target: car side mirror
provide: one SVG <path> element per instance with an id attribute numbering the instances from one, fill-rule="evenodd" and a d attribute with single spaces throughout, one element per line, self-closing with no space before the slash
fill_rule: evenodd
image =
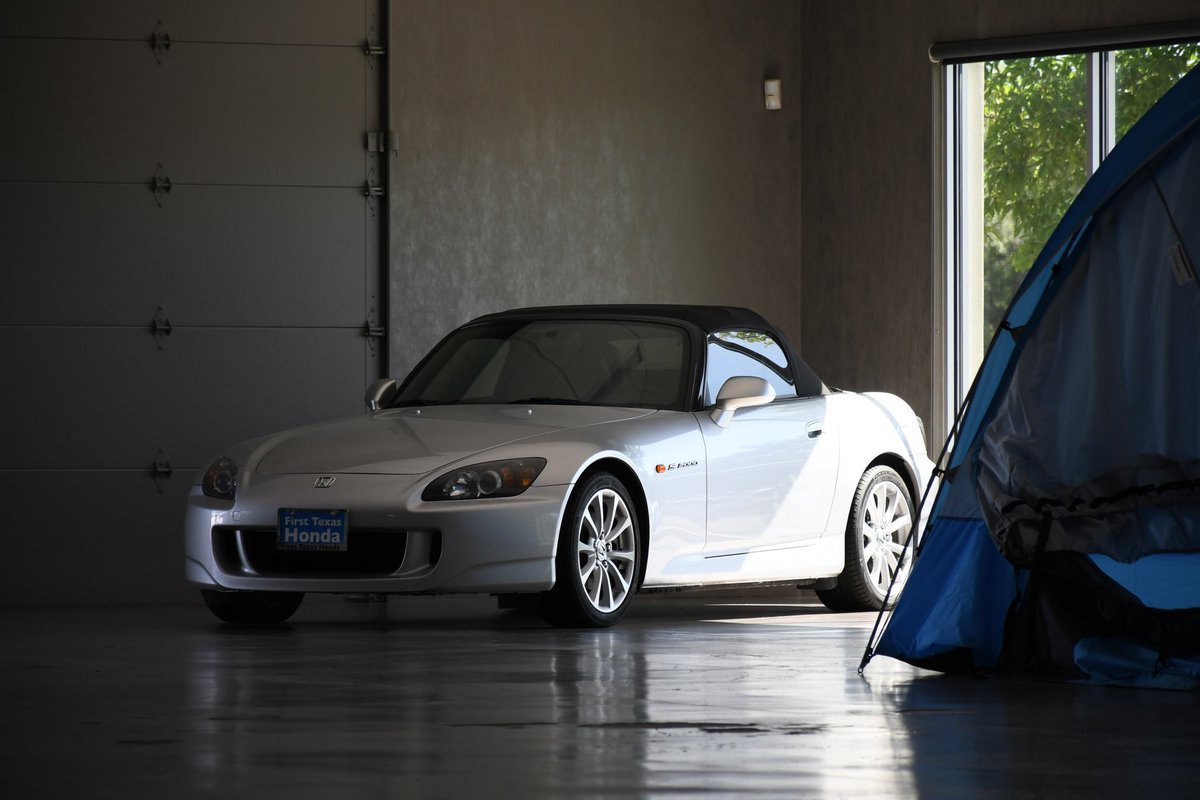
<path id="1" fill-rule="evenodd" d="M 712 418 L 715 424 L 723 428 L 727 427 L 731 424 L 735 411 L 740 408 L 763 405 L 772 402 L 777 394 L 774 389 L 764 378 L 745 376 L 730 377 L 721 387 L 716 398 L 716 407 L 712 414 Z"/>
<path id="2" fill-rule="evenodd" d="M 371 384 L 366 393 L 366 404 L 369 411 L 376 411 L 384 407 L 394 398 L 398 388 L 395 379 L 386 378 L 377 380 Z"/>

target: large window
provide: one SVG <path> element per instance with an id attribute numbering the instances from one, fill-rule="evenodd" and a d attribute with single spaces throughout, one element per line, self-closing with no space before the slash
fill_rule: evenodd
<path id="1" fill-rule="evenodd" d="M 964 398 L 993 333 L 1018 286 L 1075 195 L 1119 139 L 1185 73 L 1200 62 L 1200 44 L 1191 43 L 1071 54 L 999 59 L 956 64 L 945 67 L 947 105 L 948 293 L 950 301 L 947 399 L 951 416 Z"/>

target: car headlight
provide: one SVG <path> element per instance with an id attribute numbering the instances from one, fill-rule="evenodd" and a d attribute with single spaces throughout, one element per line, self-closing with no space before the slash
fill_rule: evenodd
<path id="1" fill-rule="evenodd" d="M 429 501 L 505 497 L 519 495 L 529 487 L 544 468 L 547 462 L 541 458 L 528 458 L 516 460 L 496 461 L 467 466 L 442 475 L 428 485 L 422 495 L 422 500 Z"/>
<path id="2" fill-rule="evenodd" d="M 237 484 L 237 465 L 230 459 L 226 457 L 220 457 L 207 470 L 202 481 L 202 490 L 204 494 L 210 497 L 232 501 L 235 499 Z"/>

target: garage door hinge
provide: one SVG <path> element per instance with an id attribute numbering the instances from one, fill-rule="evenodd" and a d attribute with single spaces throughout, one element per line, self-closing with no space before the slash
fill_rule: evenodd
<path id="1" fill-rule="evenodd" d="M 172 186 L 171 180 L 166 174 L 162 165 L 158 164 L 149 186 L 154 194 L 157 205 L 161 208 L 163 206 L 166 195 L 170 193 Z"/>
<path id="2" fill-rule="evenodd" d="M 150 191 L 154 193 L 154 200 L 161 209 L 163 201 L 167 199 L 168 194 L 170 194 L 170 180 L 162 168 L 162 164 L 158 164 L 158 168 L 154 170 L 154 178 L 150 178 Z"/>
<path id="3" fill-rule="evenodd" d="M 376 198 L 381 198 L 385 196 L 385 191 L 381 184 L 368 177 L 363 189 L 363 193 L 367 201 L 368 209 L 373 217 L 376 213 Z"/>
<path id="4" fill-rule="evenodd" d="M 172 332 L 173 328 L 162 307 L 158 307 L 151 324 L 151 331 L 155 339 L 158 349 L 163 351 L 165 340 Z"/>
<path id="5" fill-rule="evenodd" d="M 366 40 L 364 43 L 364 52 L 366 56 L 381 57 L 386 55 L 386 50 L 382 45 Z"/>
<path id="6" fill-rule="evenodd" d="M 149 42 L 155 57 L 156 61 L 160 66 L 163 62 L 163 58 L 166 53 L 171 47 L 171 40 L 161 20 L 158 20 L 152 32 Z"/>
<path id="7" fill-rule="evenodd" d="M 387 330 L 374 319 L 374 309 L 372 309 L 370 315 L 364 324 L 361 330 L 362 335 L 367 338 L 369 349 L 372 355 L 376 355 L 376 339 L 384 339 L 387 334 Z"/>
<path id="8" fill-rule="evenodd" d="M 373 153 L 398 152 L 398 135 L 393 131 L 375 131 L 366 133 L 366 150 Z"/>
<path id="9" fill-rule="evenodd" d="M 171 477 L 173 470 L 166 458 L 163 450 L 159 449 L 150 468 L 151 472 L 151 476 L 159 493 L 163 492 L 163 483 Z"/>

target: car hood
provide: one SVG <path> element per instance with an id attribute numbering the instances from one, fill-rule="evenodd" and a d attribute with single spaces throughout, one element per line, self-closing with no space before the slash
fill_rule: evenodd
<path id="1" fill-rule="evenodd" d="M 414 475 L 427 473 L 477 452 L 553 432 L 635 418 L 652 412 L 642 409 L 540 405 L 530 406 L 510 405 L 458 406 L 389 409 L 366 416 L 332 421 L 280 434 L 260 459 L 254 471 L 264 475 L 318 473 L 349 473 Z"/>

